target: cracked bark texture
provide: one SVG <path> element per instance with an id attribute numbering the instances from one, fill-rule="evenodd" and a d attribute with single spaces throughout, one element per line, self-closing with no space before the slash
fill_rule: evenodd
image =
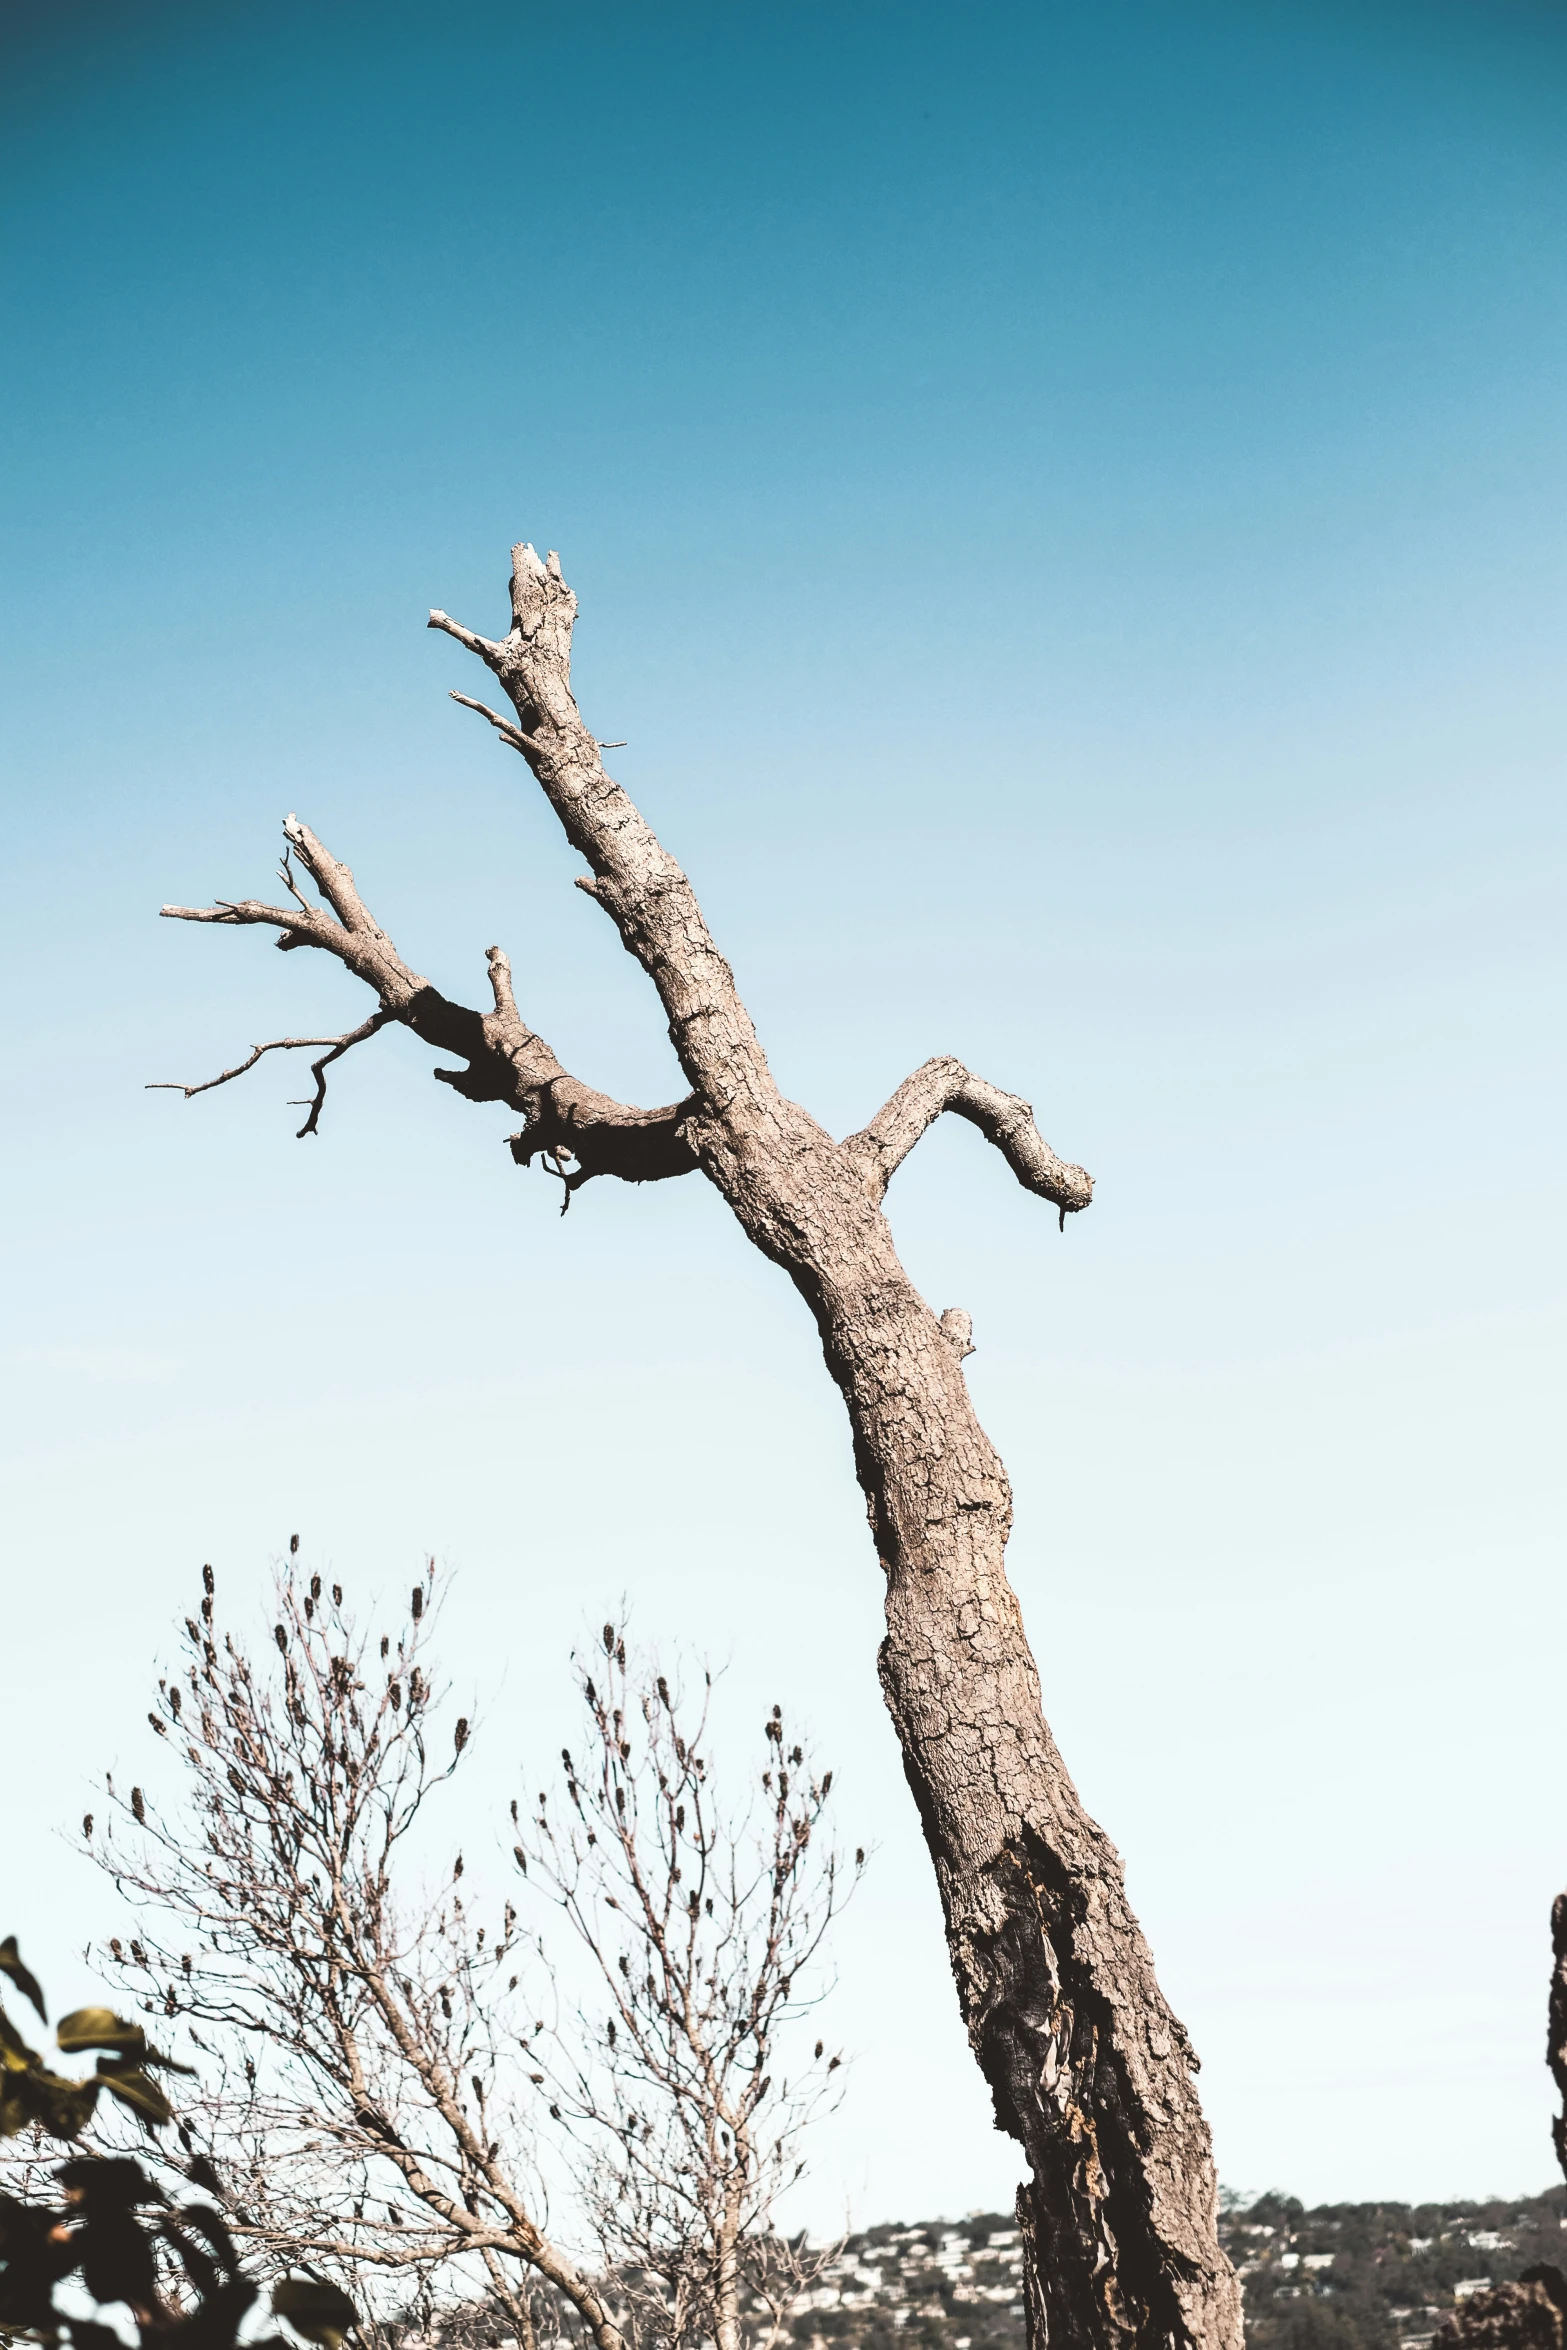
<path id="1" fill-rule="evenodd" d="M 288 907 L 244 901 L 164 911 L 183 920 L 271 926 L 285 949 L 312 944 L 336 955 L 377 993 L 380 1011 L 466 1064 L 434 1073 L 471 1099 L 511 1102 L 525 1121 L 511 1148 L 522 1164 L 540 1156 L 571 1192 L 598 1173 L 644 1182 L 698 1170 L 722 1193 L 750 1240 L 789 1275 L 812 1313 L 851 1422 L 855 1461 L 887 1587 L 880 1676 L 938 1879 L 961 2009 L 1001 2127 L 1020 2144 L 1030 2175 L 1019 2195 L 1034 2350 L 1200 2345 L 1239 2350 L 1240 2288 L 1217 2242 L 1215 2177 L 1189 2040 L 1163 1998 L 1110 1841 L 1084 1810 L 1044 1720 L 1037 1672 L 1004 1563 L 1012 1503 L 1004 1469 L 975 1416 L 960 1363 L 972 1347 L 967 1316 L 951 1308 L 939 1321 L 901 1267 L 881 1202 L 892 1174 L 935 1117 L 949 1111 L 970 1121 L 1001 1153 L 1021 1184 L 1066 1215 L 1089 1205 L 1092 1182 L 1042 1141 L 1029 1106 L 944 1056 L 913 1072 L 863 1130 L 839 1142 L 781 1092 L 686 876 L 606 769 L 569 688 L 575 602 L 554 558 L 513 550 L 511 629 L 492 641 L 435 611 L 429 620 L 488 665 L 512 707 L 508 718 L 461 694 L 526 761 L 590 872 L 580 880 L 657 988 L 689 1094 L 651 1112 L 613 1102 L 568 1074 L 516 1009 L 506 957 L 490 949 L 491 1012 L 454 1005 L 406 965 L 365 908 L 349 873 L 295 817 L 285 824 Z M 297 857 L 327 905 L 310 907 L 293 876 Z"/>

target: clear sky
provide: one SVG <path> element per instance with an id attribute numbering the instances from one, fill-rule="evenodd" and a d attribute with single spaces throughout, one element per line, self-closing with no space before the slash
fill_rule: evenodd
<path id="1" fill-rule="evenodd" d="M 577 1073 L 634 1100 L 678 1088 L 654 996 L 591 903 L 524 767 L 444 693 L 476 681 L 426 607 L 498 627 L 511 540 L 558 547 L 580 600 L 577 683 L 620 777 L 693 877 L 786 1087 L 842 1133 L 936 1050 L 1030 1096 L 1048 1138 L 1100 1181 L 1065 1237 L 966 1127 L 929 1136 L 890 1195 L 897 1235 L 930 1300 L 974 1313 L 973 1389 L 1017 1488 L 1013 1559 L 1055 1727 L 1197 2043 L 1223 2178 L 1319 2198 L 1518 2191 L 1552 2178 L 1543 2041 L 1549 1899 L 1567 1877 L 1562 1800 L 1562 937 L 1567 11 L 1522 0 L 1135 0 L 731 6 L 57 5 L 5 12 L 5 1510 L 0 1722 L 9 1918 L 63 1990 L 110 1897 L 58 1842 L 104 1764 L 145 1772 L 147 1695 L 206 1558 L 241 1606 L 293 1532 L 368 1601 L 434 1552 L 453 1576 L 446 1654 L 485 1718 L 474 1789 L 497 1800 L 559 1745 L 565 1652 L 623 1591 L 646 1634 L 725 1658 L 735 1721 L 778 1698 L 812 1722 L 874 1870 L 842 1939 L 837 2031 L 858 2059 L 804 2210 L 825 2225 L 994 2204 L 1016 2176 L 963 2047 L 926 1865 L 874 1679 L 879 1589 L 839 1410 L 802 1307 L 699 1182 L 559 1195 L 508 1162 L 504 1119 L 436 1089 L 412 1039 L 383 1037 L 340 1070 L 319 1140 L 296 1144 L 286 1065 L 188 1106 L 144 1081 L 209 1075 L 266 1034 L 348 1025 L 365 1007 L 321 960 L 156 922 L 158 904 L 263 891 L 289 808 L 345 857 L 409 960 L 473 1001 L 492 939 L 511 949 L 524 1008 Z"/>

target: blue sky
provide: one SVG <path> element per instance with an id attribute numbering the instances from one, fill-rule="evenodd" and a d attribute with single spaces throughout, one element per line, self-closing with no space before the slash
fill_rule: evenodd
<path id="1" fill-rule="evenodd" d="M 734 1721 L 782 1696 L 838 1764 L 845 1834 L 878 1854 L 842 1943 L 839 2030 L 858 2061 L 806 2208 L 822 2225 L 992 2204 L 1015 2176 L 962 2046 L 926 1866 L 874 1682 L 878 1588 L 838 1408 L 800 1305 L 697 1184 L 585 1191 L 569 1218 L 500 1148 L 506 1121 L 436 1090 L 412 1040 L 384 1037 L 340 1070 L 319 1141 L 295 1144 L 285 1066 L 189 1106 L 144 1082 L 212 1073 L 260 1037 L 359 1017 L 340 973 L 155 920 L 158 903 L 262 890 L 291 807 L 342 855 L 410 960 L 472 1000 L 492 938 L 511 949 L 524 1008 L 578 1073 L 632 1099 L 676 1088 L 653 997 L 594 909 L 522 766 L 444 696 L 475 681 L 424 611 L 498 623 L 511 539 L 558 547 L 582 602 L 576 679 L 621 778 L 692 874 L 786 1086 L 841 1133 L 935 1050 L 1022 1092 L 1100 1194 L 1064 1237 L 966 1129 L 929 1136 L 890 1196 L 899 1242 L 931 1301 L 974 1313 L 973 1387 L 1018 1491 L 1013 1562 L 1067 1760 L 1122 1853 L 1169 1992 L 1195 2034 L 1223 2177 L 1318 2196 L 1514 2191 L 1550 2180 L 1543 2018 L 1548 1901 L 1561 1884 L 1562 820 L 1567 17 L 1546 5 L 1106 5 L 55 8 L 6 18 L 4 454 L 8 1136 L 4 1148 L 7 1876 L 57 1980 L 108 1898 L 58 1844 L 92 1769 L 144 1767 L 146 1687 L 206 1558 L 241 1605 L 294 1531 L 369 1601 L 433 1551 L 453 1573 L 447 1654 L 485 1714 L 481 1795 L 558 1745 L 564 1653 L 623 1591 L 648 1635 L 725 1658 Z"/>

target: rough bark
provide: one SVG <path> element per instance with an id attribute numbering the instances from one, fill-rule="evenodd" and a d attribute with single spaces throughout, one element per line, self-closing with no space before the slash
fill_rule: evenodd
<path id="1" fill-rule="evenodd" d="M 504 957 L 491 948 L 492 1013 L 455 1006 L 407 968 L 362 904 L 349 874 L 294 817 L 284 832 L 330 909 L 310 909 L 285 866 L 292 908 L 246 902 L 164 910 L 181 919 L 271 925 L 285 948 L 311 944 L 336 954 L 377 992 L 381 1011 L 467 1063 L 437 1074 L 472 1099 L 512 1102 L 524 1117 L 516 1157 L 543 1156 L 571 1189 L 602 1172 L 641 1182 L 699 1169 L 719 1189 L 752 1242 L 788 1273 L 812 1313 L 851 1420 L 856 1464 L 887 1586 L 880 1676 L 937 1874 L 961 2008 L 1001 2126 L 1025 2151 L 1030 2175 L 1018 2202 L 1028 2251 L 1027 2301 L 1035 2346 L 1240 2345 L 1240 2289 L 1217 2242 L 1215 2180 L 1189 2039 L 1163 1999 L 1110 1842 L 1085 1812 L 1044 1722 L 1037 1673 L 1003 1563 L 1012 1504 L 1004 1469 L 976 1419 L 960 1364 L 971 1343 L 966 1315 L 935 1316 L 902 1269 L 880 1203 L 891 1175 L 934 1118 L 948 1110 L 977 1125 L 1027 1188 L 1068 1215 L 1090 1204 L 1092 1181 L 1045 1145 L 1028 1106 L 945 1057 L 926 1062 L 860 1132 L 839 1143 L 777 1088 L 730 969 L 708 932 L 689 880 L 606 770 L 569 689 L 575 602 L 556 561 L 521 545 L 513 554 L 511 630 L 490 641 L 435 611 L 429 620 L 486 662 L 510 701 L 513 720 L 467 699 L 526 760 L 589 872 L 578 884 L 603 908 L 658 990 L 689 1095 L 655 1112 L 612 1103 L 568 1075 L 516 1010 Z"/>
<path id="2" fill-rule="evenodd" d="M 1557 1895 L 1552 1910 L 1553 1963 L 1548 2006 L 1548 2036 L 1547 2061 L 1564 2110 L 1552 2119 L 1553 2140 L 1559 2163 L 1567 2175 L 1567 1892 Z"/>

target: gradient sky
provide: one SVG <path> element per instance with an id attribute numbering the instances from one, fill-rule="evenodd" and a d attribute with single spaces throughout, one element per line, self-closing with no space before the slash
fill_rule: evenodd
<path id="1" fill-rule="evenodd" d="M 786 1087 L 842 1133 L 936 1050 L 1030 1096 L 1047 1137 L 1100 1181 L 1065 1237 L 967 1128 L 932 1133 L 893 1186 L 892 1221 L 926 1295 L 974 1313 L 973 1389 L 1017 1491 L 1013 1557 L 1053 1723 L 1087 1802 L 1118 1843 L 1169 1994 L 1195 2035 L 1223 2178 L 1326 2198 L 1523 2191 L 1552 2178 L 1543 2038 L 1549 1899 L 1567 1877 L 1563 1822 L 1562 635 L 1567 612 L 1567 10 L 1520 0 L 972 5 L 69 6 L 5 11 L 4 717 L 7 796 L 3 1745 L 9 1919 L 64 1998 L 113 1897 L 59 1842 L 102 1766 L 146 1773 L 148 1687 L 206 1558 L 242 1612 L 292 1533 L 364 1598 L 404 1590 L 427 1549 L 452 1573 L 446 1655 L 485 1719 L 472 1787 L 488 1803 L 559 1746 L 568 1648 L 624 1591 L 645 1634 L 727 1660 L 727 1720 L 783 1698 L 838 1768 L 842 1832 L 877 1856 L 842 1938 L 836 2028 L 857 2062 L 801 2211 L 822 2226 L 993 2205 L 1017 2177 L 962 2043 L 925 1859 L 874 1679 L 879 1589 L 839 1410 L 802 1307 L 701 1183 L 587 1189 L 564 1221 L 551 1183 L 511 1168 L 503 1118 L 435 1089 L 413 1040 L 384 1036 L 338 1071 L 320 1140 L 296 1144 L 284 1064 L 189 1106 L 145 1081 L 209 1075 L 264 1035 L 349 1025 L 366 1008 L 335 967 L 155 920 L 159 903 L 265 891 L 288 808 L 342 854 L 411 962 L 474 1001 L 491 939 L 510 948 L 523 1006 L 575 1072 L 631 1099 L 678 1089 L 653 993 L 610 934 L 522 765 L 444 694 L 477 680 L 425 609 L 499 627 L 511 540 L 558 548 L 581 601 L 576 682 L 619 776 L 692 875 Z"/>

